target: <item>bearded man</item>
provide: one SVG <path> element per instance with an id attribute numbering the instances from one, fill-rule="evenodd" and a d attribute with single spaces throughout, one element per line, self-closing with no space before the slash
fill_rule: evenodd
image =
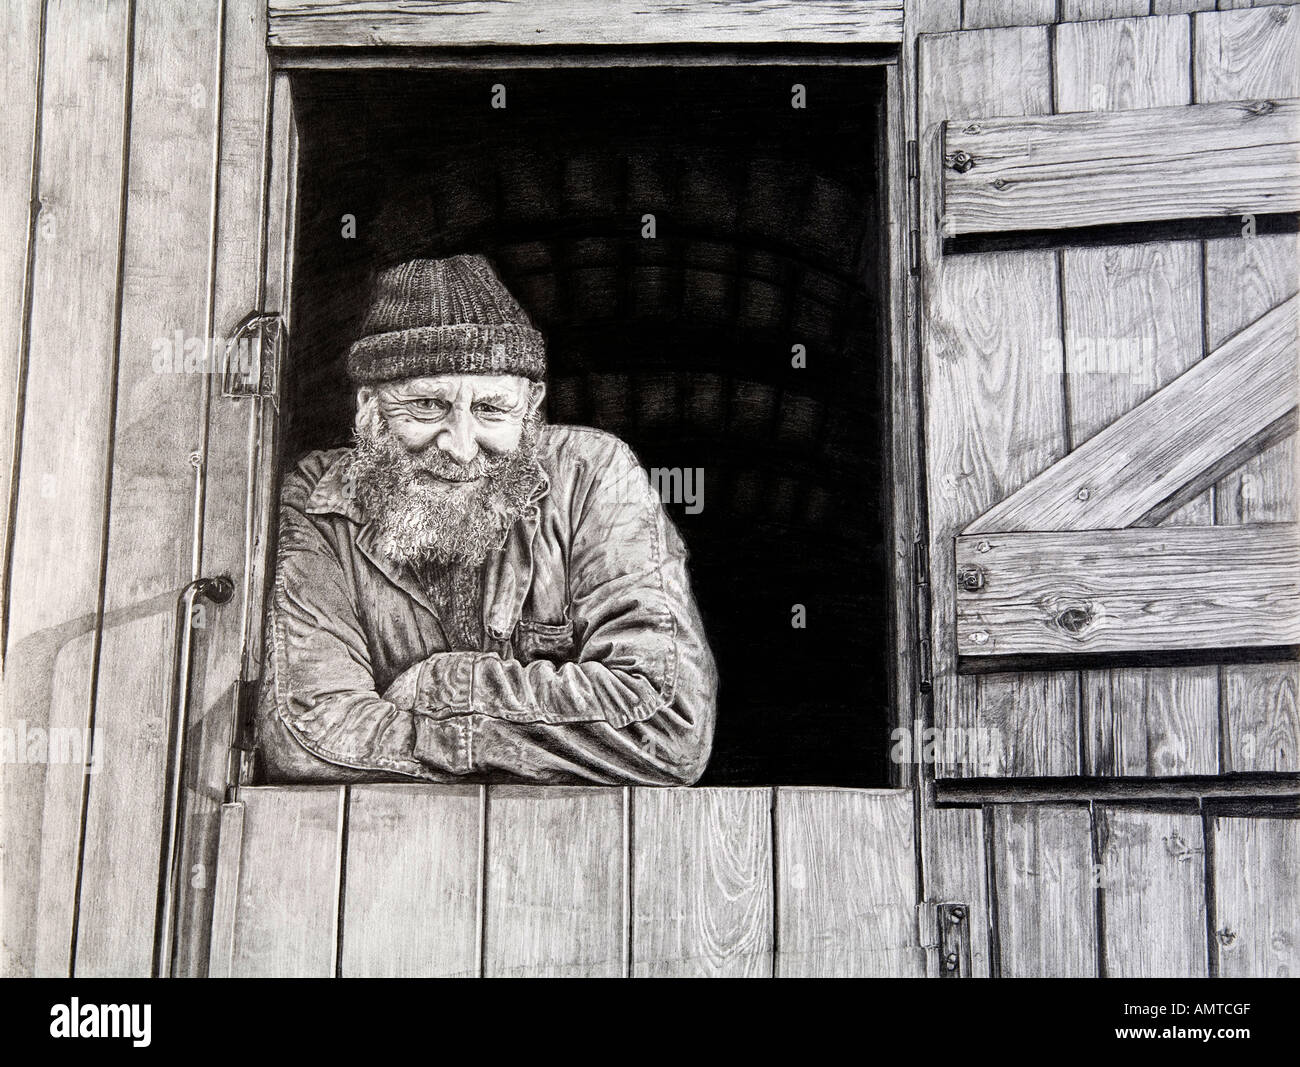
<path id="1" fill-rule="evenodd" d="M 360 339 L 350 348 L 346 366 L 357 390 L 356 448 L 310 453 L 283 479 L 275 585 L 269 610 L 257 737 L 266 781 L 402 780 L 691 785 L 705 768 L 712 741 L 717 677 L 687 577 L 685 548 L 630 448 L 610 434 L 583 427 L 545 425 L 540 415 L 546 366 L 543 338 L 482 256 L 406 262 L 379 275 Z"/>

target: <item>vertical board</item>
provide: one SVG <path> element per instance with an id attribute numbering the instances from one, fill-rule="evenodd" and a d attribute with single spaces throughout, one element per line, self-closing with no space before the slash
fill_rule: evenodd
<path id="1" fill-rule="evenodd" d="M 37 155 L 38 94 L 41 65 L 43 3 L 38 0 L 14 0 L 0 8 L 0 38 L 5 41 L 5 62 L 0 71 L 0 98 L 6 102 L 0 117 L 0 137 L 7 148 L 0 156 L 0 224 L 8 238 L 0 252 L 0 292 L 7 295 L 0 312 L 0 418 L 14 417 L 14 423 L 0 423 L 0 500 L 6 506 L 4 528 L 0 533 L 0 560 L 7 560 L 13 464 L 21 413 L 18 402 L 24 343 L 33 204 L 37 197 L 33 171 Z M 0 582 L 0 605 L 7 600 L 8 582 Z"/>
<path id="2" fill-rule="evenodd" d="M 1064 250 L 1061 255 L 1066 383 L 1071 447 L 1077 447 L 1202 358 L 1200 247 L 1185 241 Z M 1173 669 L 1123 668 L 1082 672 L 1083 773 L 1098 775 L 1212 774 L 1218 770 L 1218 676 L 1214 666 Z M 1064 24 L 1055 33 L 1055 111 L 1124 110 L 1190 103 L 1190 22 L 1183 16 L 1172 16 Z M 1213 522 L 1208 493 L 1169 518 L 1171 522 L 1205 524 Z"/>
<path id="3" fill-rule="evenodd" d="M 1033 26 L 1055 23 L 1057 0 L 965 0 L 963 7 L 963 27 L 968 29 Z"/>
<path id="4" fill-rule="evenodd" d="M 1240 99 L 1300 96 L 1300 10 L 1283 6 L 1259 9 L 1208 13 L 1195 16 L 1194 87 L 1198 103 Z M 1300 665 L 1289 663 L 1222 667 L 1224 772 L 1300 770 Z M 1205 318 L 1206 344 L 1212 348 L 1297 291 L 1300 240 L 1294 234 L 1206 241 Z M 1218 523 L 1296 522 L 1296 439 L 1292 435 L 1249 461 L 1215 487 Z"/>
<path id="5" fill-rule="evenodd" d="M 1174 814 L 1123 808 L 1100 808 L 1096 810 L 1098 849 L 1097 877 L 1103 902 L 1104 919 L 1101 932 L 1106 977 L 1207 977 L 1205 866 L 1202 820 L 1199 814 Z"/>
<path id="6" fill-rule="evenodd" d="M 924 977 L 926 952 L 919 945 L 916 914 L 917 888 L 912 790 L 845 790 L 795 787 L 777 789 L 776 843 L 777 883 L 777 977 Z"/>
<path id="7" fill-rule="evenodd" d="M 220 53 L 219 7 L 200 16 L 165 0 L 137 0 L 134 9 L 130 135 L 107 543 L 103 596 L 104 616 L 95 697 L 95 727 L 103 731 L 105 754 L 102 770 L 91 779 L 87 806 L 75 971 L 78 976 L 147 976 L 151 973 L 165 771 L 171 711 L 177 594 L 193 574 L 195 472 L 188 455 L 199 446 L 205 375 L 159 362 L 168 340 L 202 338 L 206 333 Z M 161 609 L 142 610 L 156 598 L 163 598 Z"/>
<path id="8" fill-rule="evenodd" d="M 1060 10 L 1061 22 L 1065 23 L 1082 21 L 1144 16 L 1155 13 L 1150 10 L 1150 0 L 1061 0 Z"/>
<path id="9" fill-rule="evenodd" d="M 225 945 L 229 946 L 229 977 L 334 977 L 336 969 L 341 849 L 346 799 L 344 787 L 250 787 L 239 794 L 243 812 L 241 849 L 227 848 L 223 839 L 216 885 L 227 888 L 232 879 L 229 864 L 237 863 L 233 915 L 226 906 L 218 909 L 213 931 L 214 974 L 225 973 Z M 229 824 L 223 808 L 223 835 Z"/>
<path id="10" fill-rule="evenodd" d="M 993 864 L 1001 977 L 1091 977 L 1097 974 L 1096 917 L 1093 858 L 1088 807 L 1005 803 L 994 808 Z"/>
<path id="11" fill-rule="evenodd" d="M 989 977 L 991 972 L 990 917 L 986 870 L 983 809 L 972 807 L 934 808 L 927 797 L 922 797 L 923 861 L 926 900 L 935 903 L 951 902 L 968 904 L 971 957 L 971 977 Z"/>
<path id="12" fill-rule="evenodd" d="M 196 645 L 189 730 L 182 863 L 182 870 L 210 872 L 215 864 L 219 814 L 227 778 L 227 758 L 236 708 L 246 601 L 255 598 L 259 616 L 261 599 L 240 579 L 249 572 L 248 552 L 254 547 L 247 528 L 246 501 L 251 477 L 249 452 L 255 448 L 249 425 L 256 422 L 255 401 L 222 398 L 214 369 L 202 446 L 205 477 L 201 558 L 203 575 L 229 575 L 236 583 L 235 600 L 218 612 L 205 605 Z M 207 324 L 209 366 L 220 369 L 226 339 L 246 313 L 258 305 L 262 288 L 268 125 L 269 64 L 265 49 L 265 5 L 259 0 L 225 0 L 224 13 L 220 113 L 221 117 L 213 256 L 213 286 Z M 184 882 L 178 910 L 176 975 L 203 975 L 212 905 L 211 878 Z"/>
<path id="13" fill-rule="evenodd" d="M 479 977 L 483 786 L 430 786 L 421 784 L 354 786 L 349 791 L 340 973 L 341 977 Z"/>
<path id="14" fill-rule="evenodd" d="M 54 0 L 47 5 L 37 193 L 40 201 L 32 260 L 28 357 L 22 437 L 22 474 L 16 486 L 3 709 L 6 729 L 87 728 L 94 654 L 96 625 L 115 342 L 129 8 L 125 0 L 94 7 Z M 83 781 L 78 777 L 46 783 L 46 764 L 35 762 L 5 767 L 0 805 L 5 830 L 0 920 L 5 932 L 2 974 L 29 975 L 36 969 L 36 942 L 41 942 L 40 975 L 69 976 Z M 57 709 L 51 703 L 57 662 L 60 681 L 79 687 L 62 694 Z M 43 857 L 44 841 L 58 842 L 59 856 Z M 62 850 L 69 837 L 75 841 L 70 859 Z"/>
<path id="15" fill-rule="evenodd" d="M 1268 818 L 1256 816 L 1239 818 L 1218 817 L 1213 820 L 1214 845 L 1215 931 L 1219 977 L 1294 977 L 1300 974 L 1300 818 Z"/>
<path id="16" fill-rule="evenodd" d="M 1075 676 L 1061 672 L 1030 672 L 974 678 L 956 677 L 953 538 L 965 525 L 1059 458 L 1066 450 L 1059 354 L 1061 333 L 1056 255 L 1037 251 L 941 255 L 939 240 L 942 165 L 938 136 L 942 120 L 986 114 L 1010 116 L 1051 112 L 1051 76 L 1047 30 L 1031 28 L 921 36 L 918 79 L 923 291 L 922 344 L 925 385 L 934 665 L 934 725 L 941 729 L 997 731 L 996 767 L 944 761 L 943 774 L 966 777 L 982 773 L 1052 775 L 1078 772 L 1078 702 Z"/>
<path id="17" fill-rule="evenodd" d="M 625 789 L 591 787 L 490 787 L 488 793 L 488 829 L 486 841 L 486 896 L 483 965 L 487 977 L 624 977 L 627 969 L 627 956 Z"/>
<path id="18" fill-rule="evenodd" d="M 772 792 L 768 789 L 640 789 L 633 790 L 632 827 L 632 971 L 633 977 L 768 977 L 772 974 L 773 901 L 771 819 Z"/>

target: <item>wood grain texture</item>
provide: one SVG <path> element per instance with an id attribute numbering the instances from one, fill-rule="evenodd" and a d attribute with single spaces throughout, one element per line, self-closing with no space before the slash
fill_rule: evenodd
<path id="1" fill-rule="evenodd" d="M 188 455 L 201 441 L 205 376 L 155 370 L 158 339 L 205 336 L 210 275 L 211 223 L 219 86 L 220 25 L 217 8 L 201 17 L 164 0 L 144 0 L 134 5 L 130 138 L 108 532 L 103 598 L 105 618 L 96 683 L 96 728 L 103 730 L 106 753 L 103 769 L 91 780 L 87 805 L 76 966 L 78 976 L 148 976 L 151 971 L 165 769 L 172 698 L 176 595 L 194 575 L 194 471 Z M 114 626 L 112 616 L 134 610 L 156 597 L 167 597 L 167 608 Z M 123 868 L 137 873 L 122 879 Z"/>
<path id="2" fill-rule="evenodd" d="M 971 941 L 971 977 L 986 977 L 990 976 L 990 919 L 987 886 L 983 811 L 977 807 L 937 807 L 926 797 L 922 799 L 921 826 L 926 900 L 934 902 L 958 902 L 970 905 L 969 934 Z"/>
<path id="3" fill-rule="evenodd" d="M 341 843 L 345 798 L 344 787 L 248 787 L 239 794 L 243 809 L 241 849 L 227 848 L 224 838 L 220 851 L 222 863 L 238 861 L 233 923 L 229 936 L 229 977 L 334 977 L 339 905 Z M 216 881 L 224 900 L 214 923 L 214 973 L 222 973 L 224 944 L 217 939 L 224 935 L 230 875 L 229 866 L 217 870 Z M 229 820 L 223 809 L 223 836 Z"/>
<path id="4" fill-rule="evenodd" d="M 1096 973 L 1096 916 L 1089 814 L 1087 807 L 1008 804 L 994 808 L 994 882 L 996 886 L 1001 973 L 1003 977 L 1093 977 Z"/>
<path id="5" fill-rule="evenodd" d="M 1062 0 L 1060 11 L 1060 22 L 1064 23 L 1146 16 L 1150 13 L 1150 0 Z"/>
<path id="6" fill-rule="evenodd" d="M 1293 977 L 1300 973 L 1300 818 L 1230 818 L 1220 817 L 1213 820 L 1214 845 L 1215 927 L 1220 977 Z"/>
<path id="7" fill-rule="evenodd" d="M 1196 814 L 1173 814 L 1124 808 L 1098 808 L 1095 813 L 1098 840 L 1096 878 L 1104 902 L 1103 943 L 1107 977 L 1207 977 L 1206 935 L 1205 860 L 1201 817 Z"/>
<path id="8" fill-rule="evenodd" d="M 1198 11 L 1214 11 L 1216 6 L 1216 0 L 1152 0 L 1152 15 L 1183 14 Z"/>
<path id="9" fill-rule="evenodd" d="M 955 118 L 947 127 L 944 148 L 944 236 L 1049 230 L 1150 221 L 1300 210 L 1300 99 L 1238 101 L 1171 108 L 1150 108 L 1110 113 L 1074 113 L 1029 119 Z M 956 169 L 959 160 L 973 161 L 965 171 Z"/>
<path id="10" fill-rule="evenodd" d="M 475 786 L 430 787 L 422 784 L 357 786 L 350 788 L 340 976 L 346 977 L 478 977 L 481 892 L 482 788 Z"/>
<path id="11" fill-rule="evenodd" d="M 343 3 L 338 0 L 271 0 L 269 44 L 275 48 L 408 46 L 523 45 L 639 45 L 665 43 L 753 43 L 798 42 L 833 44 L 898 42 L 902 37 L 903 0 L 827 0 L 812 8 L 795 0 L 764 0 L 724 2 L 653 0 L 635 6 L 613 5 L 595 0 L 522 0 L 486 5 L 464 0 L 365 0 Z"/>
<path id="12" fill-rule="evenodd" d="M 253 565 L 246 557 L 256 538 L 245 512 L 250 472 L 250 424 L 257 421 L 256 401 L 223 399 L 215 377 L 201 441 L 205 474 L 201 558 L 203 575 L 229 575 L 236 584 L 236 599 L 219 611 L 205 610 L 203 630 L 198 633 L 191 695 L 190 764 L 186 777 L 182 870 L 206 872 L 208 878 L 185 881 L 178 906 L 176 975 L 204 974 L 213 899 L 210 873 L 215 869 L 218 826 L 228 770 L 227 759 L 237 701 L 246 613 L 261 615 L 261 597 L 245 579 Z M 258 304 L 263 266 L 268 92 L 269 64 L 265 49 L 265 5 L 259 0 L 227 0 L 224 6 L 220 155 L 216 163 L 217 191 L 213 256 L 213 288 L 206 329 L 209 357 L 219 367 L 223 343 L 244 315 Z"/>
<path id="13" fill-rule="evenodd" d="M 18 398 L 24 353 L 25 309 L 29 291 L 28 264 L 33 238 L 32 225 L 37 195 L 33 172 L 37 151 L 38 96 L 42 47 L 41 28 L 42 3 L 37 0 L 16 0 L 0 9 L 0 38 L 6 42 L 5 62 L 0 71 L 0 98 L 6 102 L 0 117 L 0 137 L 8 148 L 0 157 L 0 225 L 9 237 L 0 253 L 0 291 L 8 295 L 0 311 L 0 411 L 7 420 L 0 435 L 0 502 L 4 502 L 6 519 L 0 534 L 0 559 L 7 559 L 13 464 L 19 424 Z M 0 583 L 0 606 L 8 600 L 8 582 Z M 0 664 L 5 652 L 0 648 Z"/>
<path id="14" fill-rule="evenodd" d="M 1294 360 L 1300 299 L 1293 297 L 1258 318 L 1164 388 L 1101 431 L 1019 491 L 1007 497 L 965 528 L 968 534 L 994 530 L 1071 530 L 1123 528 L 1139 521 L 1217 468 L 1222 460 L 1251 447 L 1294 411 L 1300 373 Z"/>
<path id="15" fill-rule="evenodd" d="M 1051 110 L 1051 76 L 1047 30 L 1032 28 L 921 36 L 919 44 L 922 276 L 922 367 L 926 402 L 926 434 L 934 654 L 934 725 L 942 729 L 983 727 L 1001 732 L 999 774 L 1073 774 L 1078 770 L 1077 688 L 1073 677 L 1059 672 L 956 678 L 952 538 L 961 528 L 1060 458 L 1066 448 L 1060 366 L 1043 354 L 1060 351 L 1056 256 L 1042 252 L 1013 252 L 947 257 L 940 254 L 940 166 L 938 124 L 953 115 L 982 112 L 1008 115 L 1041 114 Z M 935 773 L 968 777 L 976 768 L 941 765 Z"/>
<path id="16" fill-rule="evenodd" d="M 964 14 L 962 26 L 966 29 L 1039 26 L 1056 22 L 1056 0 L 965 0 L 963 7 Z"/>
<path id="17" fill-rule="evenodd" d="M 487 977 L 624 977 L 627 969 L 627 917 L 625 913 L 625 792 L 616 788 L 556 787 L 489 787 L 488 806 L 484 972 Z"/>
<path id="18" fill-rule="evenodd" d="M 1191 241 L 1063 250 L 1061 272 L 1065 324 L 1064 359 L 1072 446 L 1077 446 L 1156 391 L 1202 357 L 1200 249 Z M 1090 774 L 1210 773 L 1218 769 L 1218 671 L 1211 666 L 1172 669 L 1127 668 L 1082 672 L 1083 769 Z M 1056 111 L 1114 110 L 1190 103 L 1190 21 L 1183 17 L 1145 17 L 1064 24 L 1057 29 L 1054 54 Z M 1213 518 L 1208 491 L 1172 516 L 1169 521 L 1208 524 Z"/>
<path id="19" fill-rule="evenodd" d="M 88 12 L 79 4 L 55 0 L 48 5 L 38 187 L 40 202 L 32 264 L 29 355 L 22 434 L 22 466 L 12 538 L 8 644 L 4 675 L 3 725 L 12 731 L 21 722 L 30 729 L 89 722 L 94 642 L 77 639 L 96 630 L 114 360 L 124 101 L 127 72 L 128 4 L 108 3 Z M 80 839 L 81 796 L 47 796 L 44 763 L 5 767 L 0 815 L 4 818 L 3 887 L 0 921 L 5 933 L 0 974 L 31 975 L 37 945 L 70 944 L 76 870 L 53 859 L 45 868 L 42 840 Z M 55 666 L 62 655 L 61 678 L 82 688 L 60 694 L 59 724 L 51 720 Z M 69 975 L 66 950 L 56 962 L 43 951 L 42 973 Z M 85 663 L 74 666 L 66 656 L 85 655 Z"/>
<path id="20" fill-rule="evenodd" d="M 213 901 L 209 950 L 204 954 L 207 962 L 206 976 L 213 978 L 230 978 L 233 964 L 234 939 L 238 910 L 239 882 L 243 848 L 244 819 L 245 807 L 241 802 L 225 803 L 220 809 L 217 856 L 213 880 Z"/>
<path id="21" fill-rule="evenodd" d="M 917 892 L 913 828 L 913 804 L 911 790 L 845 790 L 810 788 L 777 788 L 777 977 L 922 977 L 925 973 L 925 950 L 919 945 L 916 916 Z"/>
<path id="22" fill-rule="evenodd" d="M 634 977 L 771 977 L 773 959 L 773 901 L 771 813 L 772 790 L 764 789 L 635 789 L 633 795 L 632 868 L 632 956 Z"/>
<path id="23" fill-rule="evenodd" d="M 1197 16 L 1194 77 L 1198 99 L 1213 101 L 1249 95 L 1300 95 L 1300 11 L 1275 7 L 1255 10 L 1227 11 Z M 1300 770 L 1300 666 L 1291 663 L 1223 667 L 1224 771 Z M 1212 346 L 1296 292 L 1300 242 L 1295 234 L 1207 242 L 1205 247 L 1206 341 Z M 1296 504 L 1297 443 L 1293 435 L 1254 457 L 1215 486 L 1218 523 L 1296 521 L 1300 516 Z"/>
<path id="24" fill-rule="evenodd" d="M 957 591 L 957 648 L 961 656 L 1014 655 L 1278 646 L 1300 643 L 1300 525 L 1290 523 L 1216 527 L 1169 527 L 1079 532 L 987 534 L 957 539 L 958 574 L 980 574 L 983 588 Z"/>

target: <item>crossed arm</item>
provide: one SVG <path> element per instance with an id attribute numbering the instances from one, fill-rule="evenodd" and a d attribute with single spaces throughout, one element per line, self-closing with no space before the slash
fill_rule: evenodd
<path id="1" fill-rule="evenodd" d="M 275 590 L 270 612 L 260 724 L 262 749 L 279 778 L 318 781 L 351 781 L 391 776 L 444 782 L 476 778 L 556 783 L 691 784 L 701 775 L 711 747 L 717 676 L 688 583 L 684 548 L 638 466 L 633 472 L 613 471 L 590 487 L 571 542 L 569 583 L 574 642 L 571 661 L 523 663 L 486 652 L 441 652 L 408 666 L 382 693 L 378 693 L 352 586 L 331 546 L 303 512 L 283 506 Z M 645 487 L 626 500 L 628 483 Z"/>

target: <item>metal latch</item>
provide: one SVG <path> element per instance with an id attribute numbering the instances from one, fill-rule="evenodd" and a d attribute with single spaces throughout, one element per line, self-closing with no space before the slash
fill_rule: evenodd
<path id="1" fill-rule="evenodd" d="M 222 377 L 222 396 L 230 398 L 257 397 L 272 398 L 276 396 L 278 381 L 278 357 L 288 341 L 287 329 L 279 312 L 250 311 L 241 321 L 227 341 L 224 354 Z"/>
<path id="2" fill-rule="evenodd" d="M 937 957 L 938 978 L 971 977 L 970 908 L 965 902 L 928 902 L 920 905 L 922 942 L 926 948 L 933 948 Z"/>

